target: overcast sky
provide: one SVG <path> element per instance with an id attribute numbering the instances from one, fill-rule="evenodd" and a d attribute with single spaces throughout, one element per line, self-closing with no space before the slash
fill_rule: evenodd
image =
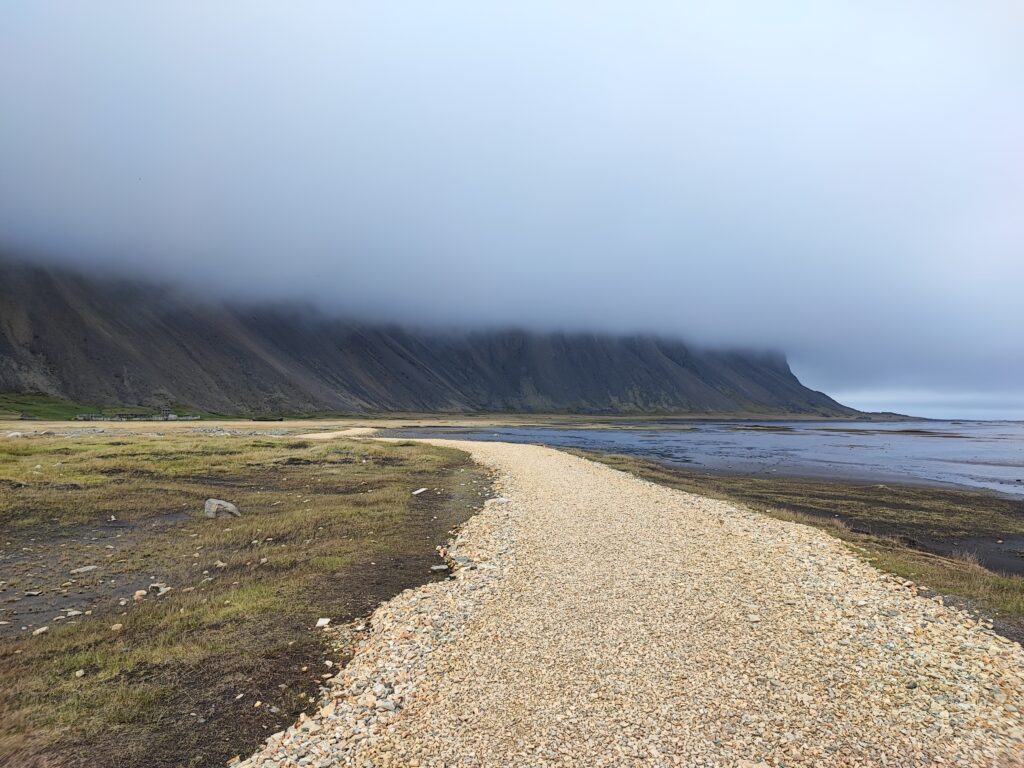
<path id="1" fill-rule="evenodd" d="M 784 350 L 805 382 L 855 406 L 936 415 L 1024 416 L 1024 7 L 1016 0 L 620 2 L 186 2 L 60 3 L 6 0 L 0 6 L 0 247 L 9 253 L 134 270 L 245 298 L 307 298 L 344 313 L 407 322 L 656 332 L 706 343 L 774 347 Z"/>

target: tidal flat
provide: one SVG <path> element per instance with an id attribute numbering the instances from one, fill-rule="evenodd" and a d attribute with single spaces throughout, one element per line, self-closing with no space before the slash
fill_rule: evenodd
<path id="1" fill-rule="evenodd" d="M 490 478 L 459 452 L 413 443 L 386 444 L 345 440 L 320 441 L 210 429 L 168 429 L 163 425 L 103 430 L 65 426 L 66 433 L 0 439 L 0 721 L 0 766 L 215 766 L 246 752 L 314 706 L 322 682 L 346 661 L 346 640 L 371 609 L 402 590 L 445 575 L 430 571 L 439 561 L 434 548 L 475 511 L 487 493 Z M 203 505 L 208 497 L 237 503 L 242 517 L 204 518 Z M 315 628 L 320 618 L 332 619 L 326 630 Z"/>

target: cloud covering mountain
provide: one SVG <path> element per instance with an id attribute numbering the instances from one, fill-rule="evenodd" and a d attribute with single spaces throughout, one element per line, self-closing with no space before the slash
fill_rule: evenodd
<path id="1" fill-rule="evenodd" d="M 1024 256 L 1024 46 L 1020 5 L 1002 1 L 814 4 L 800 2 L 483 4 L 451 1 L 428 4 L 324 3 L 275 4 L 5 3 L 0 16 L 0 248 L 9 254 L 177 281 L 219 296 L 308 301 L 344 315 L 424 325 L 655 332 L 706 343 L 784 348 L 805 381 L 855 405 L 958 415 L 1024 413 Z"/>

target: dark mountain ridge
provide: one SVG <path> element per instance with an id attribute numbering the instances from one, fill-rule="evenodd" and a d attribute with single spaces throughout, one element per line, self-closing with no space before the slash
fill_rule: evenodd
<path id="1" fill-rule="evenodd" d="M 191 407 L 209 412 L 236 415 L 398 412 L 536 412 L 857 416 L 862 414 L 800 384 L 783 356 L 779 353 L 698 349 L 676 340 L 644 335 L 623 336 L 514 330 L 462 332 L 421 331 L 330 318 L 315 312 L 277 306 L 231 306 L 146 283 L 87 276 L 63 269 L 0 260 L 0 392 L 38 392 L 80 403 Z"/>

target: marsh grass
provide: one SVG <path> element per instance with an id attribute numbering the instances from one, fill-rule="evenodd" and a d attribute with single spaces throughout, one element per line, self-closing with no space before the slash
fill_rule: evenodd
<path id="1" fill-rule="evenodd" d="M 191 766 L 219 764 L 292 721 L 314 699 L 330 653 L 324 633 L 311 629 L 320 616 L 342 621 L 362 615 L 398 591 L 428 579 L 436 545 L 469 516 L 486 491 L 487 479 L 459 452 L 416 444 L 208 436 L 186 432 L 157 436 L 119 434 L 77 439 L 50 437 L 0 441 L 0 527 L 4 532 L 0 577 L 1 618 L 11 622 L 0 640 L 0 765 Z M 242 518 L 203 519 L 200 512 L 207 497 L 226 498 L 241 507 Z M 164 596 L 131 601 L 133 591 L 159 581 L 174 588 Z M 69 604 L 93 614 L 54 621 Z M 98 569 L 76 577 L 68 572 L 85 564 Z M 34 638 L 30 629 L 46 624 L 50 631 Z M 410 491 L 425 485 L 432 492 L 413 497 Z"/>
<path id="2" fill-rule="evenodd" d="M 923 585 L 993 619 L 1002 634 L 1024 641 L 1024 577 L 993 572 L 981 566 L 973 554 L 960 551 L 948 558 L 908 544 L 915 536 L 960 537 L 985 534 L 1008 535 L 1024 531 L 1020 502 L 987 494 L 954 490 L 878 485 L 854 485 L 808 480 L 699 474 L 672 468 L 647 460 L 628 456 L 569 450 L 573 453 L 666 486 L 743 505 L 774 518 L 820 528 L 845 542 L 879 569 Z"/>

